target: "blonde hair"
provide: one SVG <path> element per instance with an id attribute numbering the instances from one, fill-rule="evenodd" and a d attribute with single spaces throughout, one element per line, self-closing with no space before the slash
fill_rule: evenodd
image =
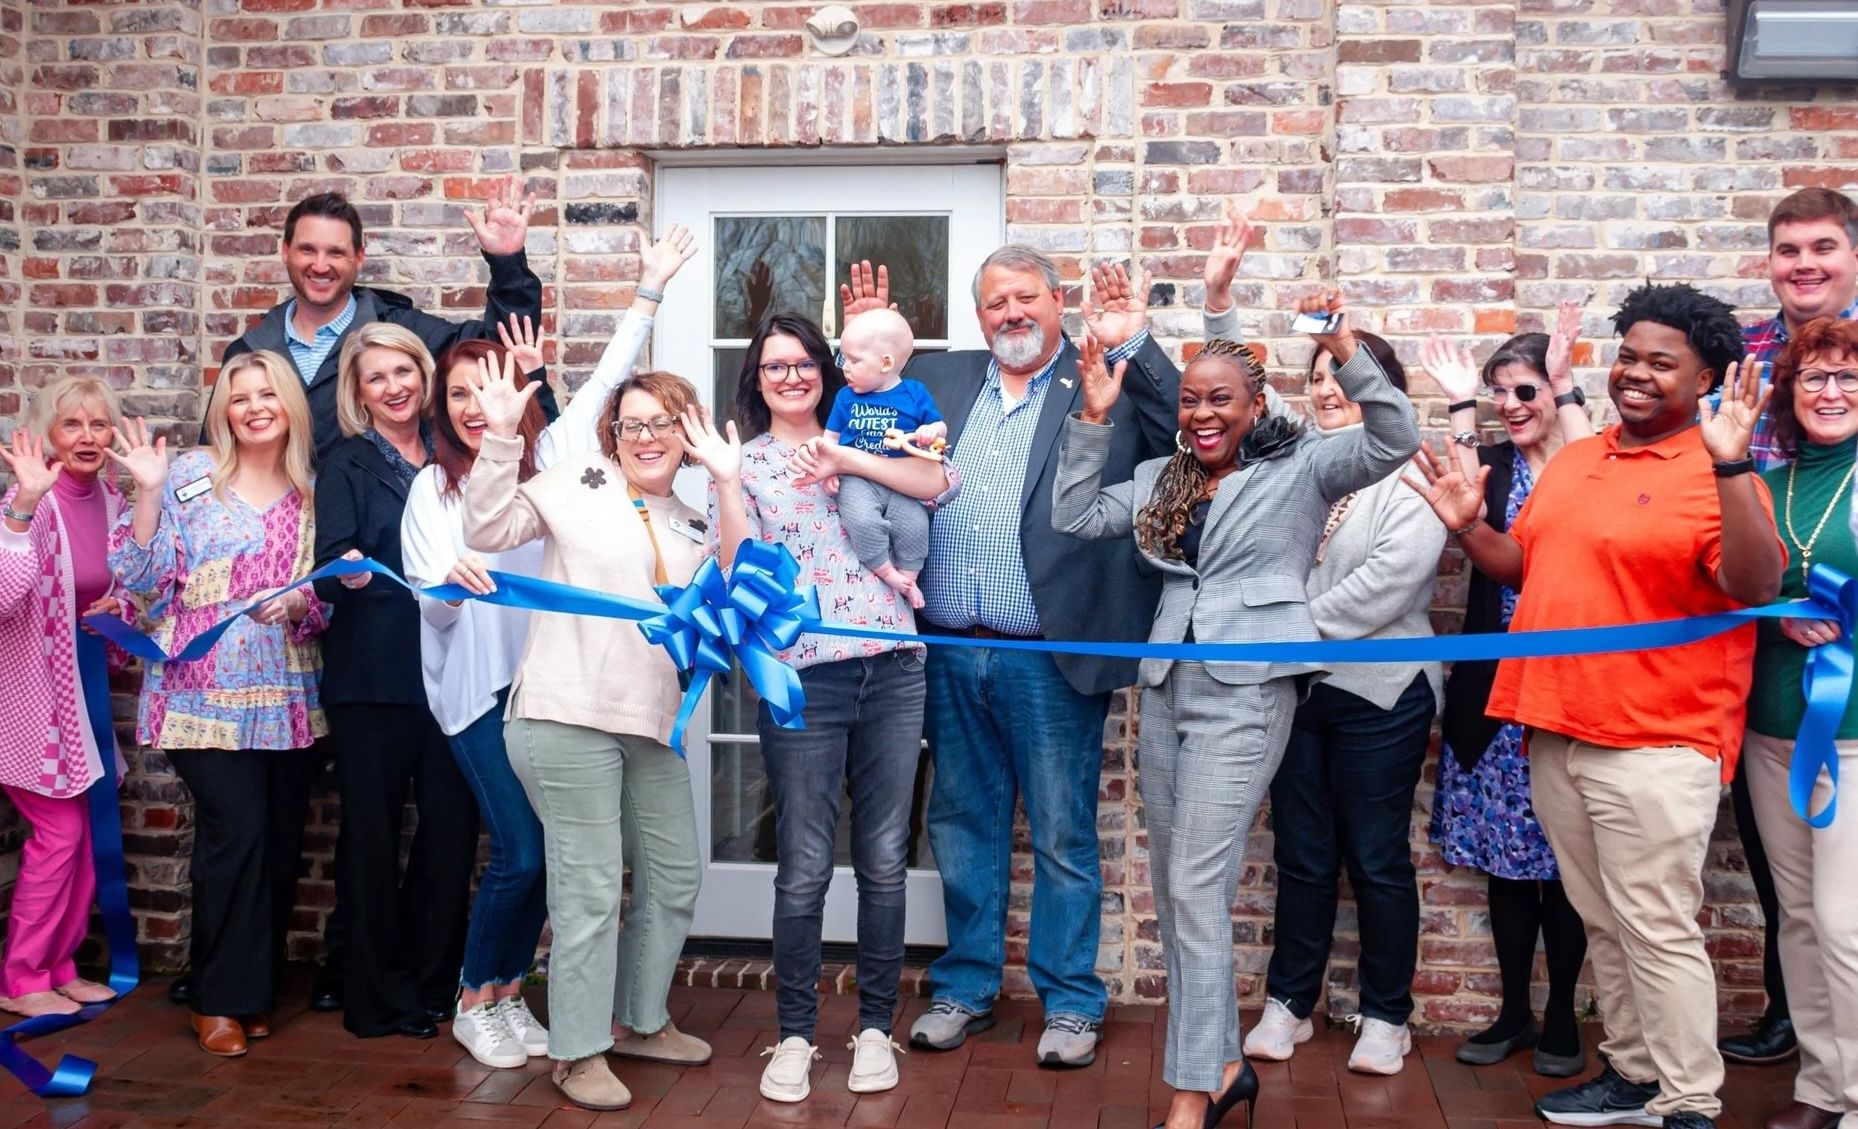
<path id="1" fill-rule="evenodd" d="M 264 350 L 239 355 L 223 367 L 210 393 L 205 423 L 213 464 L 211 479 L 215 497 L 224 502 L 224 489 L 236 476 L 241 466 L 241 453 L 228 420 L 233 378 L 249 368 L 261 371 L 278 397 L 288 427 L 282 468 L 307 507 L 313 501 L 313 425 L 306 395 L 292 363 L 276 352 Z"/>
<path id="2" fill-rule="evenodd" d="M 408 355 L 415 361 L 422 377 L 421 410 L 430 406 L 434 392 L 435 361 L 422 340 L 409 329 L 386 322 L 371 322 L 353 331 L 344 342 L 340 355 L 336 402 L 338 421 L 344 436 L 358 436 L 374 427 L 369 413 L 360 400 L 359 356 L 362 352 L 373 347 L 389 348 Z"/>
<path id="3" fill-rule="evenodd" d="M 27 427 L 40 441 L 49 443 L 51 428 L 63 414 L 81 403 L 87 402 L 102 407 L 112 427 L 120 428 L 122 423 L 121 406 L 116 393 L 102 378 L 93 376 L 65 376 L 45 386 L 34 398 Z"/>

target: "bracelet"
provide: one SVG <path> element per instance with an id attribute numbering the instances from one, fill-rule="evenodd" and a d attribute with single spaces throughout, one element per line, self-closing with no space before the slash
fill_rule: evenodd
<path id="1" fill-rule="evenodd" d="M 29 525 L 34 517 L 34 511 L 20 512 L 15 509 L 8 503 L 2 510 L 4 518 Z"/>
<path id="2" fill-rule="evenodd" d="M 635 299 L 657 302 L 662 302 L 665 297 L 664 292 L 641 284 L 635 288 Z"/>
<path id="3" fill-rule="evenodd" d="M 1715 476 L 1719 478 L 1730 478 L 1755 471 L 1755 463 L 1753 457 L 1746 457 L 1739 460 L 1724 462 L 1714 462 L 1713 469 Z"/>
<path id="4" fill-rule="evenodd" d="M 1464 527 L 1457 529 L 1448 529 L 1448 532 L 1455 537 L 1463 537 L 1484 523 L 1482 519 L 1478 519 Z"/>
<path id="5" fill-rule="evenodd" d="M 1448 406 L 1448 412 L 1456 412 L 1460 410 L 1467 409 L 1475 411 L 1478 405 L 1475 399 L 1465 400 L 1452 403 Z"/>

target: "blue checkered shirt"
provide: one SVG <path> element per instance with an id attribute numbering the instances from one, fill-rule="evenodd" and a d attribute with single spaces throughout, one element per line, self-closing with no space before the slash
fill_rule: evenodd
<path id="1" fill-rule="evenodd" d="M 1790 340 L 1783 314 L 1778 314 L 1771 320 L 1744 327 L 1745 366 L 1759 365 L 1764 388 L 1771 374 L 1771 365 Z M 1771 401 L 1759 422 L 1751 441 L 1750 452 L 1759 473 L 1788 464 L 1791 460 L 1781 449 L 1775 433 L 1774 417 L 1777 410 L 1792 411 L 1791 405 L 1778 405 Z M 1839 314 L 1840 320 L 1858 319 L 1858 301 Z M 1720 392 L 1711 396 L 1712 408 L 1720 405 Z"/>
<path id="2" fill-rule="evenodd" d="M 300 376 L 306 385 L 313 381 L 323 362 L 349 327 L 357 311 L 357 301 L 351 293 L 343 310 L 334 320 L 318 328 L 309 342 L 300 338 L 294 328 L 293 319 L 297 303 L 294 297 L 284 311 L 284 328 L 288 350 Z"/>
<path id="3" fill-rule="evenodd" d="M 1063 353 L 1062 347 L 1028 385 L 1025 397 L 1008 409 L 1004 401 L 998 363 L 990 359 L 984 382 L 949 457 L 964 481 L 960 495 L 935 512 L 931 525 L 929 554 L 919 583 L 925 599 L 924 614 L 931 622 L 952 630 L 980 626 L 1008 635 L 1041 635 L 1043 627 L 1029 586 L 1020 539 L 1021 501 L 1031 443 L 1050 381 Z M 1133 355 L 1149 338 L 1145 329 L 1105 356 L 1110 366 Z"/>

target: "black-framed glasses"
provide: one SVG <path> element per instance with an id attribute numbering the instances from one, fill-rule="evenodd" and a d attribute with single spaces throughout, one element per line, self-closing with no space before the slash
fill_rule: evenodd
<path id="1" fill-rule="evenodd" d="M 676 422 L 671 415 L 661 415 L 645 420 L 627 418 L 616 421 L 612 428 L 616 436 L 626 441 L 637 441 L 643 433 L 655 436 L 668 435 Z"/>
<path id="2" fill-rule="evenodd" d="M 772 383 L 781 383 L 796 376 L 802 379 L 812 379 L 820 374 L 820 365 L 816 360 L 808 359 L 794 363 L 778 362 L 769 362 L 759 365 L 759 371 L 764 378 Z"/>
<path id="3" fill-rule="evenodd" d="M 1858 393 L 1858 370 L 1847 369 L 1834 372 L 1819 370 L 1805 370 L 1800 372 L 1796 378 L 1799 385 L 1804 391 L 1815 393 L 1823 391 L 1829 382 L 1835 380 L 1840 391 L 1848 393 Z"/>
<path id="4" fill-rule="evenodd" d="M 1512 397 L 1521 403 L 1533 402 L 1541 390 L 1541 385 L 1534 383 L 1521 383 L 1513 387 L 1491 386 L 1486 390 L 1489 397 L 1494 403 L 1501 403 Z"/>

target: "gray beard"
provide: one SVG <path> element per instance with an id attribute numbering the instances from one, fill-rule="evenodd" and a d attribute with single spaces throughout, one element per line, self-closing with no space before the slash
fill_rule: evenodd
<path id="1" fill-rule="evenodd" d="M 997 334 L 990 346 L 992 354 L 1001 366 L 1010 369 L 1022 369 L 1036 362 L 1043 354 L 1046 348 L 1046 341 L 1042 326 L 1033 322 L 1026 333 L 1003 331 Z"/>

